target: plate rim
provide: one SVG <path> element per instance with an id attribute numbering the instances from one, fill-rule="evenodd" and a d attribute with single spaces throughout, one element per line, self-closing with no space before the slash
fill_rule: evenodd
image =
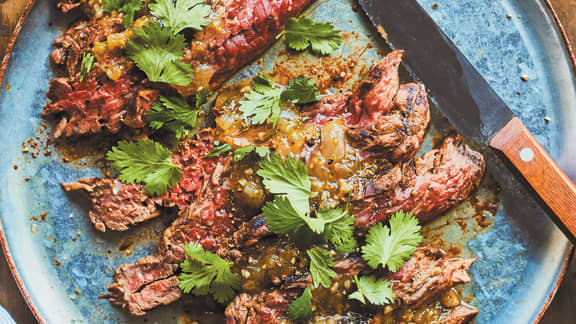
<path id="1" fill-rule="evenodd" d="M 15 281 L 18 288 L 28 307 L 36 319 L 41 324 L 47 324 L 41 315 L 24 285 L 15 264 L 8 246 L 5 235 L 1 219 L 0 220 L 0 243 L 12 277 Z M 21 15 L 18 20 L 11 35 L 6 49 L 4 58 L 0 64 L 0 87 L 2 86 L 4 74 L 11 56 L 13 48 L 17 40 L 23 25 L 37 0 L 28 0 Z M 569 242 L 568 252 L 563 263 L 562 268 L 553 288 L 533 323 L 538 324 L 548 309 L 558 290 L 565 276 L 568 267 L 575 251 L 575 246 Z M 572 65 L 572 73 L 576 75 L 576 56 L 566 31 L 556 11 L 549 0 L 543 0 L 543 1 L 551 14 L 561 35 L 564 46 L 570 57 Z"/>

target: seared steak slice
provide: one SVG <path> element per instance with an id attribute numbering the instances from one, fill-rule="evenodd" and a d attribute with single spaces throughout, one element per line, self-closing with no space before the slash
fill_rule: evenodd
<path id="1" fill-rule="evenodd" d="M 467 198 L 474 189 L 479 185 L 485 170 L 485 161 L 483 155 L 463 143 L 461 136 L 448 136 L 444 141 L 441 148 L 430 151 L 419 158 L 401 163 L 389 169 L 384 169 L 365 186 L 364 192 L 359 195 L 356 199 L 363 199 L 359 206 L 359 211 L 355 212 L 356 226 L 366 228 L 377 222 L 384 221 L 392 214 L 400 210 L 413 212 L 416 217 L 422 222 L 426 222 Z"/>
<path id="2" fill-rule="evenodd" d="M 48 96 L 53 100 L 45 106 L 42 115 L 54 118 L 57 122 L 53 132 L 55 138 L 92 134 L 98 133 L 105 130 L 113 134 L 118 133 L 123 125 L 135 128 L 145 127 L 147 123 L 143 120 L 143 116 L 151 107 L 151 102 L 158 100 L 158 91 L 145 89 L 135 85 L 129 76 L 125 75 L 116 81 L 107 80 L 104 76 L 99 77 L 91 76 L 82 82 L 69 83 L 64 79 L 51 80 Z"/>
<path id="3" fill-rule="evenodd" d="M 431 301 L 438 296 L 456 285 L 470 282 L 469 269 L 476 259 L 451 259 L 442 250 L 429 247 L 422 247 L 417 249 L 413 255 L 404 265 L 399 271 L 389 276 L 395 294 L 400 302 L 412 308 L 417 308 Z"/>
<path id="4" fill-rule="evenodd" d="M 53 43 L 54 49 L 51 54 L 51 62 L 57 66 L 65 68 L 69 78 L 76 81 L 77 75 L 80 71 L 80 65 L 84 53 L 90 52 L 95 42 L 102 42 L 110 35 L 124 30 L 123 21 L 121 17 L 116 17 L 106 16 L 101 18 L 90 21 L 81 20 L 72 25 L 65 33 L 57 38 Z M 60 2 L 58 5 L 63 11 L 72 9 L 79 6 L 78 2 Z"/>
<path id="5" fill-rule="evenodd" d="M 172 155 L 173 163 L 178 164 L 183 174 L 182 180 L 173 188 L 169 189 L 167 193 L 157 198 L 162 201 L 162 205 L 166 207 L 171 207 L 175 206 L 182 210 L 186 209 L 189 205 L 195 201 L 199 192 L 212 181 L 212 185 L 219 185 L 222 174 L 228 166 L 229 161 L 225 156 L 221 157 L 203 158 L 210 153 L 214 145 L 214 138 L 211 129 L 204 129 L 197 134 L 195 138 L 180 143 L 177 149 Z"/>
<path id="6" fill-rule="evenodd" d="M 192 42 L 184 61 L 191 64 L 195 71 L 195 82 L 194 86 L 179 89 L 184 94 L 190 94 L 198 87 L 213 88 L 217 87 L 237 70 L 262 54 L 276 40 L 276 35 L 282 31 L 288 19 L 298 15 L 312 0 L 246 0 L 242 1 L 228 0 L 217 1 L 210 16 L 211 24 L 198 33 Z"/>
<path id="7" fill-rule="evenodd" d="M 229 189 L 227 183 L 223 183 L 221 186 L 215 187 L 208 185 L 193 203 L 185 209 L 181 211 L 178 217 L 164 233 L 159 245 L 160 253 L 164 258 L 164 262 L 175 263 L 181 262 L 185 259 L 184 246 L 190 242 L 198 242 L 206 249 L 212 251 L 217 251 L 220 246 L 234 233 L 235 229 L 234 222 L 242 220 L 234 220 L 229 208 Z"/>
<path id="8" fill-rule="evenodd" d="M 126 184 L 122 183 L 117 179 L 106 178 L 102 179 L 98 178 L 91 178 L 89 179 L 82 179 L 74 183 L 62 184 L 64 191 L 77 191 L 82 190 L 89 194 L 92 206 L 88 216 L 98 231 L 104 232 L 108 229 L 114 231 L 124 231 L 137 224 L 161 215 L 154 201 L 145 193 L 142 185 L 136 184 Z"/>
<path id="9" fill-rule="evenodd" d="M 234 258 L 239 258 L 243 255 L 240 250 L 243 248 L 252 246 L 257 243 L 262 239 L 274 235 L 269 229 L 263 215 L 259 215 L 244 223 L 226 240 L 218 250 L 218 254 L 222 256 L 226 256 Z"/>
<path id="10" fill-rule="evenodd" d="M 479 310 L 473 307 L 465 305 L 460 305 L 450 310 L 448 314 L 443 317 L 440 321 L 441 324 L 464 324 L 470 322 L 479 312 Z"/>
<path id="11" fill-rule="evenodd" d="M 227 324 L 250 324 L 287 323 L 286 314 L 289 306 L 292 301 L 298 297 L 297 291 L 288 291 L 274 290 L 270 292 L 263 292 L 257 295 L 251 295 L 244 293 L 237 295 L 231 303 L 227 307 L 225 312 Z"/>
<path id="12" fill-rule="evenodd" d="M 368 80 L 362 81 L 353 93 L 349 92 L 338 95 L 325 96 L 320 102 L 305 108 L 304 115 L 319 126 L 333 120 L 343 119 L 347 129 L 347 134 L 356 146 L 362 150 L 363 158 L 385 159 L 389 161 L 410 160 L 419 149 L 421 145 L 430 120 L 430 114 L 427 96 L 425 88 L 422 84 L 412 83 L 400 86 L 398 72 L 403 52 L 398 50 L 389 54 L 381 61 L 371 68 Z"/>
<path id="13" fill-rule="evenodd" d="M 381 116 L 367 127 L 363 128 L 352 127 L 348 129 L 347 134 L 365 153 L 365 157 L 385 158 L 390 161 L 399 161 L 409 159 L 417 152 L 421 145 L 430 119 L 430 113 L 428 104 L 427 95 L 424 85 L 415 83 L 401 85 L 396 95 L 394 108 L 388 113 Z"/>
<path id="14" fill-rule="evenodd" d="M 125 265 L 116 270 L 114 277 L 114 283 L 108 288 L 109 292 L 99 297 L 100 298 L 108 299 L 112 305 L 127 309 L 133 316 L 142 316 L 148 311 L 160 305 L 165 305 L 173 302 L 179 299 L 183 295 L 178 286 L 178 279 L 175 273 L 178 268 L 177 264 L 171 264 L 163 262 L 157 257 L 145 257 L 136 263 L 129 265 Z"/>

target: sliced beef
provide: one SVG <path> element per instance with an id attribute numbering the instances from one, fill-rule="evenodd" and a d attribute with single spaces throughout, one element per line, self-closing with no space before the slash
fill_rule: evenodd
<path id="1" fill-rule="evenodd" d="M 178 147 L 172 156 L 173 163 L 178 164 L 183 174 L 182 180 L 173 188 L 159 198 L 164 206 L 169 207 L 175 206 L 182 210 L 186 209 L 189 205 L 195 201 L 199 192 L 212 181 L 212 185 L 217 185 L 220 183 L 224 169 L 228 167 L 229 160 L 225 157 L 219 158 L 203 158 L 210 153 L 214 145 L 214 137 L 211 129 L 204 129 L 197 134 L 195 138 L 180 143 Z"/>
<path id="2" fill-rule="evenodd" d="M 81 20 L 72 25 L 65 33 L 57 38 L 53 43 L 54 49 L 50 55 L 52 63 L 59 67 L 65 68 L 69 78 L 73 80 L 77 80 L 77 75 L 80 71 L 80 65 L 84 53 L 90 52 L 95 42 L 102 42 L 111 34 L 120 32 L 124 29 L 122 17 L 117 17 L 106 16 L 102 18 L 90 21 Z M 70 10 L 80 5 L 76 2 L 70 0 L 65 2 L 61 2 L 57 5 L 63 10 Z"/>
<path id="3" fill-rule="evenodd" d="M 165 305 L 173 302 L 179 299 L 183 295 L 178 286 L 178 279 L 176 275 L 177 265 L 163 262 L 158 257 L 146 257 L 134 264 L 129 265 L 125 265 L 116 270 L 114 277 L 114 283 L 108 288 L 109 292 L 99 297 L 100 298 L 108 299 L 112 305 L 120 307 L 129 311 L 132 315 L 139 316 L 143 315 L 148 311 L 160 305 Z"/>
<path id="4" fill-rule="evenodd" d="M 417 249 L 413 255 L 404 265 L 399 271 L 389 276 L 394 292 L 401 304 L 406 305 L 412 308 L 417 308 L 428 303 L 436 298 L 441 294 L 447 291 L 455 285 L 468 283 L 471 279 L 468 273 L 470 266 L 474 263 L 476 259 L 453 259 L 448 257 L 445 252 L 439 249 L 428 247 L 423 247 Z"/>
<path id="5" fill-rule="evenodd" d="M 390 161 L 400 161 L 412 158 L 421 146 L 430 118 L 430 114 L 425 87 L 421 84 L 413 83 L 401 85 L 396 95 L 394 107 L 390 112 L 381 116 L 375 120 L 375 122 L 364 128 L 360 127 L 350 127 L 347 132 L 348 136 L 365 152 L 364 157 L 385 158 Z"/>
<path id="6" fill-rule="evenodd" d="M 420 158 L 400 163 L 394 167 L 381 170 L 366 186 L 357 198 L 361 200 L 355 208 L 356 226 L 366 228 L 377 222 L 384 221 L 391 215 L 400 210 L 413 212 L 416 217 L 422 222 L 426 222 L 467 198 L 479 184 L 485 171 L 485 161 L 483 155 L 463 143 L 460 136 L 451 135 L 446 138 L 440 148 L 428 152 Z"/>
<path id="7" fill-rule="evenodd" d="M 142 185 L 136 184 L 123 184 L 117 179 L 109 179 L 91 178 L 89 179 L 82 179 L 74 183 L 61 184 L 65 191 L 83 191 L 89 194 L 92 205 L 91 209 L 89 213 L 89 217 L 97 230 L 103 232 L 107 230 L 116 231 L 124 231 L 137 224 L 161 215 L 155 203 L 145 192 Z"/>
<path id="8" fill-rule="evenodd" d="M 288 19 L 298 15 L 312 0 L 247 0 L 243 1 L 227 0 L 221 0 L 216 3 L 210 17 L 212 23 L 199 32 L 191 44 L 184 61 L 191 64 L 195 71 L 196 88 L 201 86 L 214 88 L 218 86 L 237 70 L 262 54 L 276 40 L 276 35 L 282 31 Z M 184 93 L 190 94 L 194 88 L 180 89 Z"/>
<path id="9" fill-rule="evenodd" d="M 460 305 L 450 310 L 450 312 L 443 317 L 440 321 L 441 324 L 462 324 L 469 323 L 479 312 L 479 310 L 473 307 L 466 305 Z"/>
<path id="10" fill-rule="evenodd" d="M 347 128 L 347 134 L 355 146 L 361 149 L 363 158 L 384 159 L 393 162 L 412 158 L 419 149 L 421 145 L 430 120 L 430 114 L 427 96 L 425 88 L 422 84 L 414 83 L 399 85 L 398 69 L 402 58 L 403 51 L 394 51 L 372 67 L 367 81 L 362 81 L 354 92 L 348 92 L 338 95 L 325 96 L 320 102 L 305 108 L 304 115 L 319 126 L 323 125 L 330 121 L 337 119 L 343 119 Z"/>
<path id="11" fill-rule="evenodd" d="M 105 130 L 113 134 L 118 133 L 123 125 L 135 128 L 145 127 L 147 123 L 143 120 L 143 116 L 151 107 L 151 103 L 157 100 L 159 93 L 155 90 L 148 90 L 134 84 L 134 80 L 126 74 L 115 82 L 102 77 L 92 76 L 82 82 L 75 82 L 71 83 L 64 79 L 56 79 L 51 81 L 48 95 L 52 101 L 45 106 L 43 112 L 43 117 L 49 117 L 56 120 L 56 125 L 52 133 L 55 138 L 94 134 Z"/>
<path id="12" fill-rule="evenodd" d="M 228 184 L 224 183 L 216 187 L 208 185 L 202 191 L 194 202 L 185 209 L 181 211 L 178 217 L 164 233 L 159 245 L 160 253 L 164 258 L 165 262 L 174 263 L 182 262 L 185 258 L 184 247 L 188 242 L 198 242 L 207 250 L 215 252 L 235 231 L 235 224 L 234 216 L 229 208 L 230 201 Z"/>
<path id="13" fill-rule="evenodd" d="M 291 302 L 299 296 L 297 290 L 291 291 L 274 290 L 270 292 L 263 292 L 257 295 L 251 295 L 244 293 L 237 295 L 231 303 L 227 307 L 225 312 L 227 324 L 260 324 L 288 322 L 286 318 L 286 313 Z"/>
<path id="14" fill-rule="evenodd" d="M 257 243 L 262 239 L 274 235 L 269 229 L 268 225 L 262 215 L 259 215 L 244 223 L 227 239 L 227 241 L 220 246 L 218 250 L 218 255 L 231 257 L 236 259 L 241 257 L 242 255 L 241 249 L 252 246 Z"/>

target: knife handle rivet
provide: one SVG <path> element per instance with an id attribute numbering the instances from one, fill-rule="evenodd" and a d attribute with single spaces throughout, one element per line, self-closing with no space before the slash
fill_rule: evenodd
<path id="1" fill-rule="evenodd" d="M 522 161 L 527 162 L 531 162 L 534 158 L 534 151 L 530 148 L 523 148 L 520 152 L 520 157 Z"/>

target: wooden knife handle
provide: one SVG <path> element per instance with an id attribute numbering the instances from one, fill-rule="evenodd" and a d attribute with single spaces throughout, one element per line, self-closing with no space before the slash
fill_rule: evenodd
<path id="1" fill-rule="evenodd" d="M 562 230 L 574 241 L 576 237 L 576 186 L 557 164 L 518 118 L 514 118 L 490 141 L 490 146 L 499 151 L 513 164 L 535 191 L 549 210 L 556 216 L 555 221 L 563 226 Z"/>

